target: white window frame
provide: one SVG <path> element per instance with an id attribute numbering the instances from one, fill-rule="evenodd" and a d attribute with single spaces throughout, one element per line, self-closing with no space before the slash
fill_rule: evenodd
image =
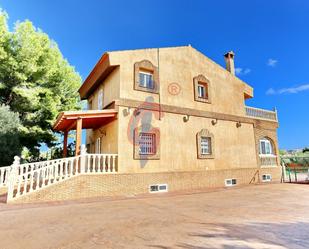
<path id="1" fill-rule="evenodd" d="M 139 86 L 145 88 L 150 89 L 154 89 L 154 81 L 153 77 L 154 77 L 153 73 L 148 71 L 140 70 L 139 73 Z M 151 83 L 152 84 L 148 85 L 149 83 L 146 77 L 149 76 L 150 76 L 151 82 Z M 141 80 L 141 75 L 143 75 L 142 78 L 144 80 Z"/>
<path id="2" fill-rule="evenodd" d="M 101 137 L 100 137 L 96 139 L 95 148 L 95 154 L 101 154 Z"/>
<path id="3" fill-rule="evenodd" d="M 211 137 L 209 137 L 201 136 L 200 143 L 201 155 L 211 155 Z M 207 140 L 205 141 L 202 140 Z"/>
<path id="4" fill-rule="evenodd" d="M 260 139 L 259 144 L 259 150 L 260 148 L 259 154 L 262 155 L 274 155 L 273 152 L 273 148 L 272 144 L 270 140 L 266 138 L 262 138 L 264 139 Z M 265 149 L 265 153 L 263 153 L 263 145 L 262 145 L 264 142 Z"/>
<path id="5" fill-rule="evenodd" d="M 272 177 L 271 174 L 263 174 L 262 177 L 262 182 L 271 182 L 272 181 Z M 264 178 L 265 176 L 265 180 Z"/>
<path id="6" fill-rule="evenodd" d="M 103 108 L 103 91 L 104 90 L 100 89 L 98 95 L 98 110 L 102 110 Z"/>
<path id="7" fill-rule="evenodd" d="M 197 88 L 198 86 L 198 98 L 207 99 L 207 84 L 203 83 L 200 83 L 199 81 Z"/>
<path id="8" fill-rule="evenodd" d="M 154 133 L 144 132 L 140 132 L 139 135 L 139 155 L 155 155 L 156 153 L 156 134 Z"/>
<path id="9" fill-rule="evenodd" d="M 166 184 L 155 184 L 149 185 L 149 193 L 157 193 L 164 192 L 168 192 L 168 184 L 164 183 Z M 157 190 L 152 190 L 152 187 L 157 187 Z"/>
<path id="10" fill-rule="evenodd" d="M 228 187 L 234 186 L 237 185 L 237 179 L 235 178 L 231 178 L 229 179 L 225 179 L 225 186 Z"/>

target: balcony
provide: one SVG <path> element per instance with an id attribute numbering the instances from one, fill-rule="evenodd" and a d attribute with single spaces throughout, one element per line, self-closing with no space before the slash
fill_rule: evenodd
<path id="1" fill-rule="evenodd" d="M 275 155 L 259 155 L 260 161 L 260 165 L 265 167 L 270 166 L 277 166 L 277 156 Z"/>
<path id="2" fill-rule="evenodd" d="M 246 116 L 257 119 L 265 120 L 270 121 L 278 122 L 277 112 L 276 110 L 272 111 L 266 110 L 263 109 L 250 107 L 246 106 L 245 108 L 246 114 Z"/>

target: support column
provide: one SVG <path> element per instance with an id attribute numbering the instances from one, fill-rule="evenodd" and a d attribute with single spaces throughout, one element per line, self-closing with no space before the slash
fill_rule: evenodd
<path id="1" fill-rule="evenodd" d="M 63 157 L 64 159 L 67 155 L 67 149 L 68 135 L 68 131 L 66 131 L 64 132 L 63 145 Z"/>
<path id="2" fill-rule="evenodd" d="M 76 156 L 80 155 L 81 144 L 82 130 L 82 118 L 79 117 L 76 122 L 76 150 L 75 154 Z"/>

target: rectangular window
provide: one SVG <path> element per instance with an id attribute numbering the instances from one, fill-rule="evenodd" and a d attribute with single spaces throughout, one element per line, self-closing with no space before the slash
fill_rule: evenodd
<path id="1" fill-rule="evenodd" d="M 198 97 L 200 98 L 207 99 L 208 97 L 207 88 L 207 84 L 203 83 L 198 83 Z"/>
<path id="2" fill-rule="evenodd" d="M 211 138 L 209 137 L 201 137 L 201 154 L 204 155 L 210 155 L 211 153 Z"/>
<path id="3" fill-rule="evenodd" d="M 98 94 L 98 110 L 102 110 L 103 108 L 103 90 L 100 90 Z"/>
<path id="4" fill-rule="evenodd" d="M 148 71 L 140 71 L 139 74 L 139 86 L 142 87 L 150 89 L 153 89 L 154 88 L 153 79 L 153 73 L 152 73 Z"/>
<path id="5" fill-rule="evenodd" d="M 237 180 L 233 178 L 234 179 L 225 179 L 225 186 L 233 186 L 237 184 Z"/>
<path id="6" fill-rule="evenodd" d="M 101 152 L 101 138 L 97 138 L 96 141 L 95 153 L 98 154 L 102 153 Z"/>
<path id="7" fill-rule="evenodd" d="M 266 174 L 262 175 L 262 181 L 265 182 L 269 182 L 273 179 L 272 178 L 270 174 Z"/>
<path id="8" fill-rule="evenodd" d="M 156 153 L 155 134 L 151 133 L 140 133 L 139 136 L 139 154 L 142 155 L 152 155 L 156 154 Z"/>

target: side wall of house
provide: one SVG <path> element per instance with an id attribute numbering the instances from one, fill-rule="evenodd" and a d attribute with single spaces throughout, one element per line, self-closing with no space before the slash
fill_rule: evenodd
<path id="1" fill-rule="evenodd" d="M 119 173 L 144 173 L 155 172 L 178 171 L 197 171 L 227 169 L 252 168 L 257 168 L 257 163 L 254 131 L 253 124 L 243 124 L 237 129 L 236 122 L 219 120 L 215 126 L 211 124 L 212 119 L 191 116 L 188 121 L 184 123 L 183 115 L 167 113 L 161 113 L 161 119 L 160 121 L 158 112 L 143 111 L 137 116 L 133 115 L 134 110 L 132 108 L 129 115 L 123 115 L 125 107 L 119 107 L 119 145 L 118 149 L 119 157 Z M 143 124 L 150 124 L 148 131 L 155 129 L 160 129 L 160 137 L 158 147 L 160 160 L 152 160 L 151 156 L 146 160 L 136 160 L 133 158 L 134 148 L 133 130 Z M 214 159 L 197 159 L 197 149 L 196 134 L 203 129 L 207 129 L 214 136 L 213 147 Z"/>
<path id="2" fill-rule="evenodd" d="M 118 125 L 117 120 L 111 123 L 94 131 L 95 130 L 88 129 L 86 132 L 86 143 L 88 147 L 89 152 L 95 153 L 95 142 L 98 137 L 102 137 L 101 142 L 102 153 L 117 153 L 118 131 Z M 88 99 L 88 107 L 91 101 L 91 109 L 94 110 L 98 109 L 98 99 L 99 91 L 102 90 L 103 92 L 103 107 L 109 104 L 113 101 L 119 98 L 120 92 L 120 71 L 118 66 L 111 73 L 99 86 L 94 92 Z M 106 132 L 106 136 L 102 135 Z"/>

